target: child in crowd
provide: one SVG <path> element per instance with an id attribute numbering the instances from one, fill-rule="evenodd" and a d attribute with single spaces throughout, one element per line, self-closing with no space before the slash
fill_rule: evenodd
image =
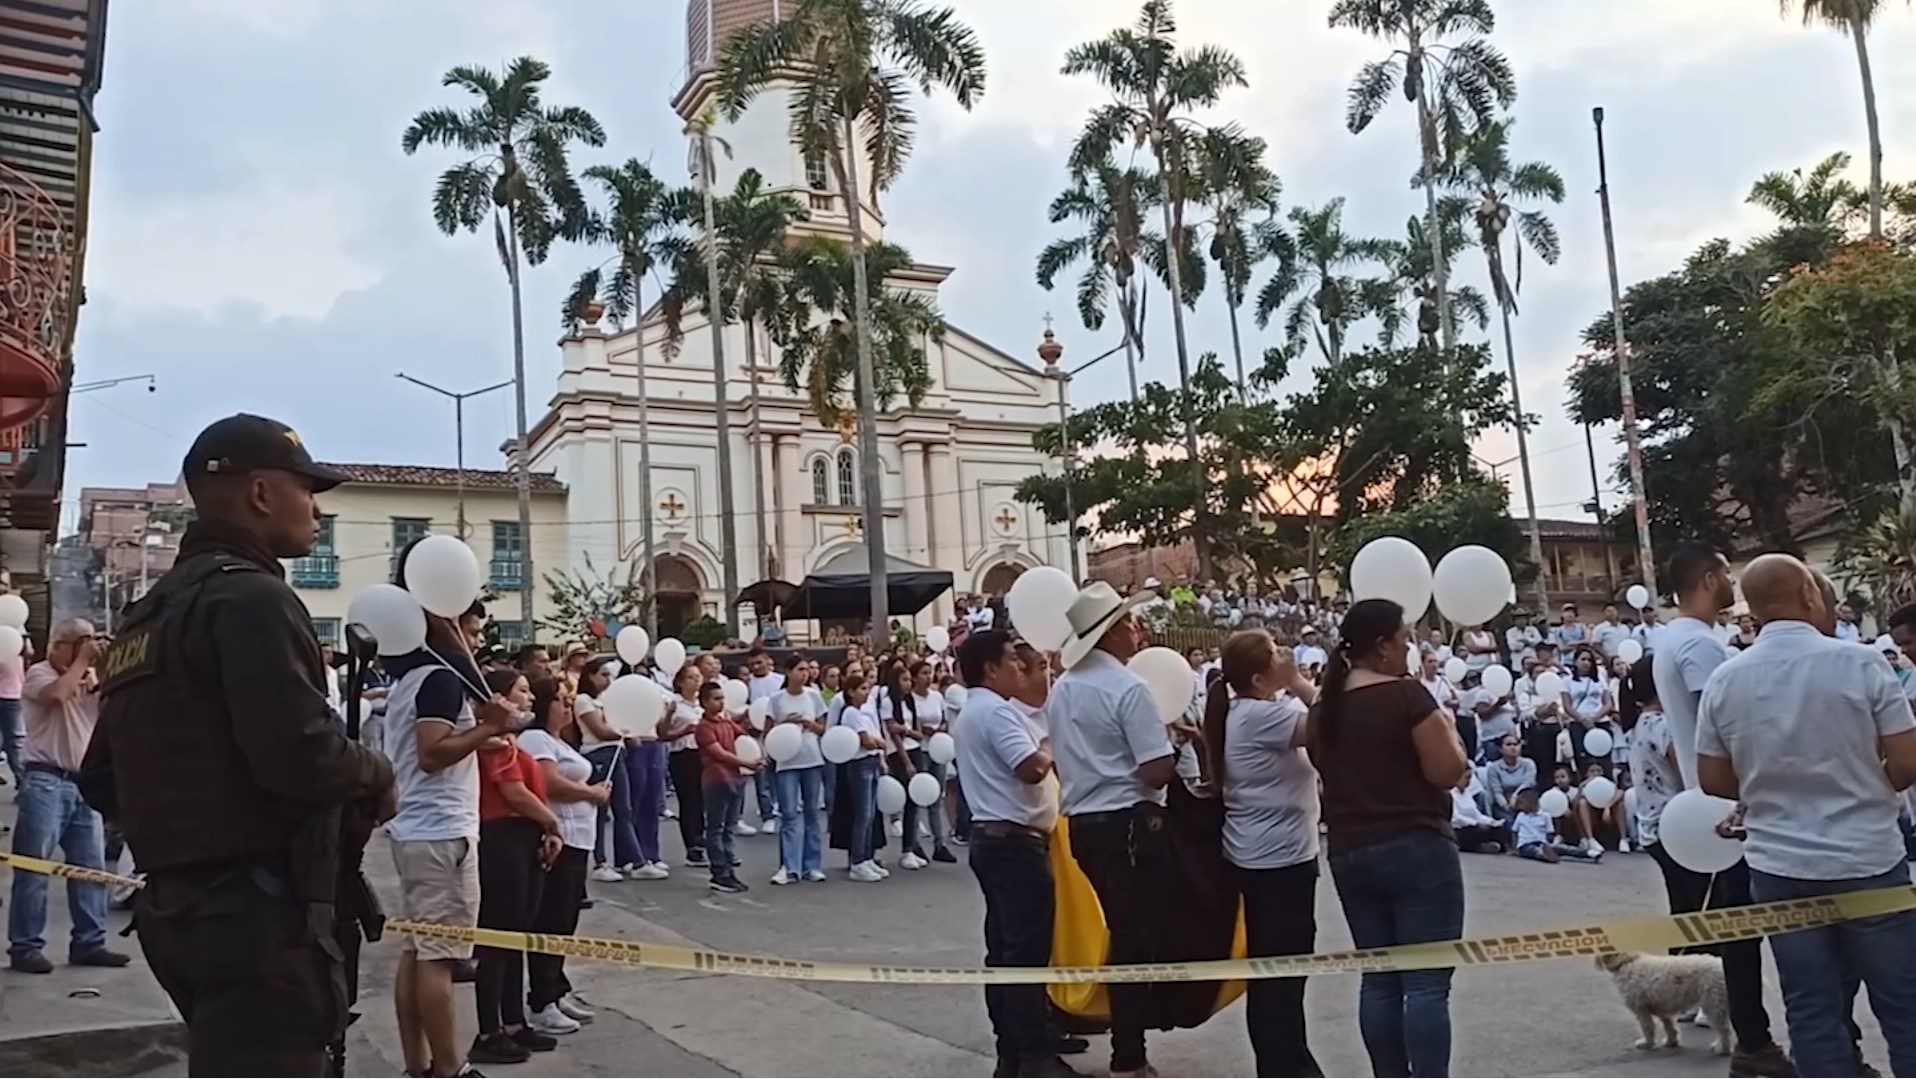
<path id="1" fill-rule="evenodd" d="M 746 775 L 758 771 L 758 763 L 747 764 L 735 754 L 736 740 L 745 733 L 741 723 L 725 710 L 724 691 L 720 683 L 708 682 L 701 687 L 699 698 L 702 713 L 695 732 L 702 763 L 702 789 L 705 814 L 707 855 L 711 874 L 710 889 L 721 892 L 742 894 L 748 887 L 737 878 L 738 862 L 734 853 L 734 835 L 743 804 Z"/>
<path id="2" fill-rule="evenodd" d="M 1593 845 L 1599 852 L 1607 845 L 1628 853 L 1627 837 L 1629 830 L 1622 793 L 1624 785 L 1619 782 L 1617 798 L 1603 809 L 1595 806 L 1583 795 L 1581 784 L 1574 803 L 1586 838 L 1586 846 Z M 1584 785 L 1594 778 L 1610 778 L 1603 763 L 1591 761 L 1584 770 Z"/>
<path id="3" fill-rule="evenodd" d="M 1460 849 L 1471 852 L 1493 854 L 1502 853 L 1508 846 L 1507 830 L 1489 811 L 1489 796 L 1474 769 L 1468 771 L 1452 789 L 1452 822 L 1456 843 Z"/>
<path id="4" fill-rule="evenodd" d="M 1539 797 L 1535 790 L 1527 788 L 1517 794 L 1518 811 L 1512 825 L 1518 854 L 1525 858 L 1554 864 L 1566 858 L 1578 861 L 1596 862 L 1600 860 L 1602 853 L 1593 853 L 1581 845 L 1565 842 L 1555 829 L 1554 821 L 1538 809 Z"/>
<path id="5" fill-rule="evenodd" d="M 1483 782 L 1490 796 L 1491 811 L 1505 826 L 1515 816 L 1515 794 L 1526 788 L 1535 788 L 1538 780 L 1535 761 L 1522 754 L 1522 743 L 1518 733 L 1505 734 L 1498 744 L 1498 754 L 1483 769 Z"/>

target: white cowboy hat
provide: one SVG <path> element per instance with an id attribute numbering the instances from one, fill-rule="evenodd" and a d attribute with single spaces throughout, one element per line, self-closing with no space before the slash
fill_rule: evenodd
<path id="1" fill-rule="evenodd" d="M 1082 588 L 1067 610 L 1067 619 L 1072 632 L 1059 648 L 1061 664 L 1067 670 L 1075 666 L 1093 650 L 1107 631 L 1128 611 L 1153 597 L 1152 593 L 1144 592 L 1127 599 L 1121 597 L 1107 582 L 1095 581 Z"/>

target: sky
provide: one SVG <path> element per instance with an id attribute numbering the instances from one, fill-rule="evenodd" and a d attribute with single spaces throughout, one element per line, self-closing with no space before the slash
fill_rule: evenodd
<path id="1" fill-rule="evenodd" d="M 680 121 L 667 104 L 685 76 L 682 0 L 115 0 L 101 90 L 85 304 L 76 343 L 76 382 L 153 374 L 155 392 L 129 385 L 74 397 L 67 490 L 173 479 L 190 438 L 211 419 L 245 409 L 289 421 L 322 459 L 451 465 L 454 455 L 450 405 L 393 377 L 401 371 L 459 391 L 511 377 L 509 296 L 488 236 L 443 236 L 429 216 L 429 191 L 450 153 L 402 154 L 399 133 L 420 108 L 461 103 L 438 83 L 447 67 L 537 55 L 554 67 L 546 100 L 587 107 L 608 129 L 608 146 L 576 155 L 576 166 L 641 157 L 675 180 L 686 161 Z M 1565 378 L 1582 328 L 1608 308 L 1590 108 L 1603 105 L 1623 281 L 1664 274 L 1708 238 L 1757 236 L 1771 223 L 1743 198 L 1764 171 L 1806 167 L 1839 149 L 1864 157 L 1864 124 L 1853 50 L 1844 36 L 1779 16 L 1775 0 L 1500 0 L 1495 39 L 1518 73 L 1514 155 L 1555 165 L 1570 197 L 1552 210 L 1564 249 L 1554 268 L 1527 259 L 1516 351 L 1541 517 L 1577 518 L 1592 486 L 1581 430 L 1565 416 Z M 949 321 L 1028 360 L 1052 311 L 1070 363 L 1103 353 L 1118 337 L 1078 326 L 1069 276 L 1050 294 L 1033 281 L 1037 251 L 1063 233 L 1043 216 L 1065 179 L 1067 149 L 1100 90 L 1057 73 L 1065 49 L 1133 20 L 1132 0 L 951 0 L 988 50 L 988 90 L 971 113 L 941 99 L 922 106 L 922 139 L 899 184 L 884 200 L 888 234 L 923 262 L 956 267 L 940 298 Z M 1407 183 L 1417 155 L 1410 109 L 1399 99 L 1361 136 L 1345 131 L 1343 97 L 1353 72 L 1388 46 L 1324 23 L 1330 0 L 1179 0 L 1181 39 L 1230 46 L 1246 61 L 1251 87 L 1232 92 L 1208 120 L 1232 120 L 1266 139 L 1287 207 L 1345 197 L 1347 230 L 1399 238 L 1423 200 Z M 1916 14 L 1893 4 L 1872 40 L 1890 179 L 1916 177 L 1916 82 L 1891 57 L 1916 54 Z M 529 397 L 535 418 L 558 373 L 556 309 L 569 282 L 603 255 L 561 245 L 527 276 Z M 469 403 L 468 464 L 495 468 L 513 423 L 508 392 Z M 1192 351 L 1230 352 L 1223 300 L 1213 291 L 1190 317 Z M 1161 301 L 1154 308 L 1144 380 L 1175 381 L 1177 366 Z M 1115 363 L 1074 381 L 1074 403 L 1118 397 L 1125 379 Z M 1617 430 L 1595 432 L 1606 507 L 1616 507 Z M 1514 435 L 1501 430 L 1478 447 L 1487 462 L 1515 457 Z M 1461 258 L 1455 279 L 1484 287 L 1480 252 Z M 1280 336 L 1246 326 L 1251 357 Z M 1522 510 L 1514 463 L 1501 465 Z"/>

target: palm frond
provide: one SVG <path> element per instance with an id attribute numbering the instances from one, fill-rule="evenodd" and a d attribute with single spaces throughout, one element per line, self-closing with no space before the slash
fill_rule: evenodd
<path id="1" fill-rule="evenodd" d="M 1348 130 L 1354 134 L 1363 132 L 1381 111 L 1403 80 L 1403 64 L 1394 56 L 1386 60 L 1369 62 L 1362 67 L 1350 86 L 1347 96 L 1346 122 Z"/>
<path id="2" fill-rule="evenodd" d="M 561 304 L 560 320 L 562 329 L 568 335 L 577 333 L 582 327 L 584 308 L 597 299 L 602 280 L 602 272 L 598 267 L 582 272 Z"/>
<path id="3" fill-rule="evenodd" d="M 937 85 L 946 88 L 962 108 L 971 109 L 984 91 L 986 80 L 986 59 L 984 50 L 974 31 L 949 8 L 927 11 L 914 6 L 898 5 L 880 11 L 886 22 L 884 33 L 890 58 L 917 79 L 921 88 L 928 96 Z"/>
<path id="4" fill-rule="evenodd" d="M 492 192 L 496 177 L 492 170 L 475 162 L 466 162 L 447 169 L 438 180 L 433 194 L 432 207 L 434 222 L 448 236 L 461 231 L 473 231 L 484 223 L 492 209 Z"/>
<path id="5" fill-rule="evenodd" d="M 451 108 L 435 107 L 424 110 L 417 114 L 402 134 L 402 151 L 408 155 L 414 154 L 422 145 L 447 146 L 474 152 L 485 149 L 489 145 L 468 121 L 468 117 Z"/>

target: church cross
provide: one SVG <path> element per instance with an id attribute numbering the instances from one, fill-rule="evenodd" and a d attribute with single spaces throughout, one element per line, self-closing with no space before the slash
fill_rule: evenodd
<path id="1" fill-rule="evenodd" d="M 686 507 L 682 499 L 674 492 L 668 492 L 664 498 L 659 502 L 658 507 L 666 512 L 669 519 L 677 519 Z"/>
<path id="2" fill-rule="evenodd" d="M 845 517 L 844 524 L 844 529 L 848 538 L 855 538 L 859 535 L 861 528 L 861 523 L 858 517 L 854 516 Z"/>
<path id="3" fill-rule="evenodd" d="M 1017 519 L 1008 508 L 1001 508 L 998 515 L 993 519 L 1003 531 L 1010 532 L 1016 525 Z"/>

